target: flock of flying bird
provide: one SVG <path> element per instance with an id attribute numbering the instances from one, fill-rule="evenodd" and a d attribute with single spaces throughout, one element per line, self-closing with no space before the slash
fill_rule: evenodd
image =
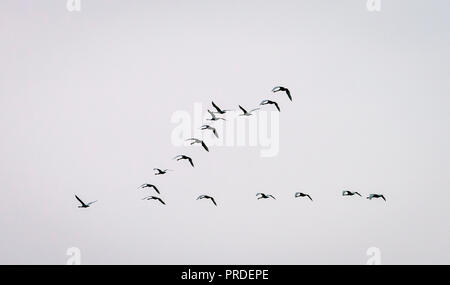
<path id="1" fill-rule="evenodd" d="M 213 121 L 225 120 L 226 119 L 216 116 L 216 114 L 222 115 L 233 110 L 228 110 L 222 109 L 213 102 L 211 102 L 216 111 L 207 110 L 211 117 L 206 120 Z M 190 138 L 185 140 L 191 143 L 190 145 L 198 144 L 202 146 L 205 151 L 209 152 L 209 148 L 204 141 L 196 138 Z M 277 86 L 272 89 L 272 93 L 280 92 L 284 92 L 292 102 L 292 97 L 289 89 L 281 86 Z M 177 161 L 187 160 L 192 167 L 195 167 L 192 158 L 184 154 L 180 154 L 172 158 Z M 248 111 L 239 104 L 239 109 L 243 112 L 238 116 L 251 116 L 256 111 L 261 108 L 255 108 L 249 111 Z M 216 128 L 208 124 L 200 126 L 200 130 L 208 130 L 212 132 L 216 138 L 219 138 Z M 154 184 L 145 183 L 140 186 L 139 189 L 150 188 L 154 190 L 159 196 L 160 192 L 159 190 Z M 274 105 L 278 111 L 281 111 L 277 102 L 270 100 L 264 100 L 259 104 L 260 106 L 267 105 Z M 161 204 L 166 205 L 166 203 L 160 197 L 151 195 L 143 198 L 142 200 L 155 200 L 160 202 Z M 268 198 L 276 199 L 272 194 L 258 193 L 256 195 L 258 200 L 263 199 L 270 199 Z M 76 194 L 75 197 L 80 202 L 79 208 L 87 208 L 97 201 L 93 201 L 85 204 Z M 154 168 L 154 175 L 163 175 L 172 170 L 170 169 L 166 169 Z M 217 207 L 217 203 L 213 197 L 208 195 L 200 195 L 196 200 L 209 199 Z M 361 196 L 361 193 L 344 190 L 341 196 L 351 196 L 356 195 Z M 306 197 L 313 201 L 310 195 L 302 192 L 296 192 L 294 197 L 297 198 Z M 383 194 L 368 194 L 370 195 L 366 198 L 370 200 L 374 198 L 382 198 L 385 202 L 386 200 Z"/>

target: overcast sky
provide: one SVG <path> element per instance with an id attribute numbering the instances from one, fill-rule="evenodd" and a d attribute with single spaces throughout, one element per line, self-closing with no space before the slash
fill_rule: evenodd
<path id="1" fill-rule="evenodd" d="M 84 264 L 366 264 L 368 247 L 379 247 L 383 264 L 450 263 L 450 233 L 448 223 L 450 216 L 450 111 L 449 1 L 382 1 L 381 12 L 368 12 L 365 0 L 325 1 L 153 1 L 81 0 L 81 12 L 67 12 L 65 1 L 30 1 L 3 0 L 0 4 L 0 187 L 0 264 L 66 264 L 68 247 L 78 247 Z M 262 158 L 258 147 L 211 147 L 209 154 L 198 147 L 175 146 L 170 139 L 176 125 L 170 119 L 179 110 L 193 113 L 195 103 L 203 103 L 205 109 L 212 99 L 225 108 L 236 109 L 238 104 L 252 108 L 264 99 L 276 99 L 280 104 L 279 154 L 273 157 Z M 157 184 L 167 205 L 140 200 L 153 192 L 136 188 L 146 182 Z M 340 196 L 343 189 L 358 191 L 362 194 L 384 193 L 388 201 Z M 271 94 L 270 89 L 279 84 L 289 87 L 294 98 L 292 103 L 284 96 Z M 193 156 L 195 169 L 171 159 L 180 152 Z M 87 209 L 79 209 L 74 194 L 88 201 L 100 200 Z M 208 201 L 196 201 L 200 193 L 215 196 L 219 206 L 215 207 Z M 165 176 L 153 176 L 153 167 L 175 169 Z M 278 200 L 256 200 L 256 192 L 272 193 Z M 308 192 L 315 200 L 294 199 L 295 191 Z"/>

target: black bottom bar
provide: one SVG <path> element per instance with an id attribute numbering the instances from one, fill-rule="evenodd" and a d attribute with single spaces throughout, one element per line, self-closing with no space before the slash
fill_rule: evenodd
<path id="1" fill-rule="evenodd" d="M 283 281 L 292 281 L 304 283 L 313 281 L 313 283 L 332 282 L 360 283 L 371 282 L 379 282 L 383 284 L 395 277 L 400 277 L 403 283 L 408 280 L 419 282 L 423 281 L 428 283 L 434 278 L 445 277 L 448 273 L 448 266 L 369 266 L 365 265 L 351 266 L 321 266 L 269 265 L 260 266 L 212 265 L 184 265 L 166 266 L 162 265 L 146 266 L 92 266 L 88 265 L 76 266 L 0 266 L 0 276 L 5 280 L 10 277 L 15 281 L 40 281 L 61 283 L 67 281 L 82 282 L 87 281 L 104 283 L 105 281 L 124 282 L 130 282 L 130 280 L 157 281 L 184 283 L 196 283 L 221 284 L 238 281 L 246 281 L 268 283 Z"/>

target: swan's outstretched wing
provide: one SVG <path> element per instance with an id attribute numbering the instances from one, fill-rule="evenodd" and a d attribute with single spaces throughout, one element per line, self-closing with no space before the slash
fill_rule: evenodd
<path id="1" fill-rule="evenodd" d="M 207 110 L 210 115 L 211 115 L 212 119 L 215 119 L 216 117 L 214 113 L 208 109 L 209 110 Z"/>
<path id="2" fill-rule="evenodd" d="M 209 152 L 209 150 L 205 143 L 202 141 L 201 144 L 206 151 Z"/>
<path id="3" fill-rule="evenodd" d="M 158 188 L 154 185 L 151 185 L 152 189 L 153 187 L 155 191 L 159 194 L 160 194 L 160 192 Z"/>
<path id="4" fill-rule="evenodd" d="M 95 201 L 90 202 L 86 205 L 89 206 L 94 203 L 98 201 L 99 200 L 95 200 Z"/>
<path id="5" fill-rule="evenodd" d="M 76 195 L 75 194 L 76 199 L 83 205 L 81 206 L 88 206 Z"/>
<path id="6" fill-rule="evenodd" d="M 287 95 L 290 100 L 291 101 L 292 101 L 292 97 L 290 93 L 289 89 L 285 88 L 285 91 Z"/>
<path id="7" fill-rule="evenodd" d="M 212 101 L 212 102 L 213 107 L 218 111 L 216 112 L 220 112 L 219 113 L 223 111 Z"/>
<path id="8" fill-rule="evenodd" d="M 272 103 L 275 105 L 279 112 L 281 111 L 279 106 L 277 102 Z"/>
<path id="9" fill-rule="evenodd" d="M 217 137 L 215 138 L 219 138 L 218 134 L 215 128 L 212 128 L 213 134 Z"/>
<path id="10" fill-rule="evenodd" d="M 214 198 L 210 197 L 212 198 L 210 198 L 212 202 L 213 202 L 216 207 L 217 205 L 215 201 Z"/>
<path id="11" fill-rule="evenodd" d="M 239 108 L 244 112 L 244 114 L 248 112 L 240 105 L 239 104 Z"/>

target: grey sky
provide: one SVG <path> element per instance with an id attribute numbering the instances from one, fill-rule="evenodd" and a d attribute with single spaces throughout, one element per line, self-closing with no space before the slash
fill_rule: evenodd
<path id="1" fill-rule="evenodd" d="M 381 12 L 367 12 L 365 1 L 153 1 L 82 0 L 82 12 L 67 12 L 64 1 L 25 1 L 3 0 L 0 4 L 0 183 L 3 192 L 0 201 L 0 264 L 65 264 L 67 247 L 80 247 L 83 264 L 211 264 L 363 264 L 367 261 L 366 250 L 373 245 L 381 249 L 383 264 L 450 263 L 449 203 L 450 199 L 450 122 L 449 1 L 382 1 Z M 279 84 L 289 86 L 295 99 L 291 102 L 280 97 L 280 153 L 272 158 L 261 158 L 257 147 L 215 147 L 207 154 L 199 148 L 174 147 L 171 143 L 171 115 L 178 110 L 192 110 L 195 101 L 207 104 L 213 99 L 225 107 L 250 106 L 272 97 L 271 88 Z M 141 200 L 150 191 L 136 190 L 145 181 L 158 185 L 168 206 Z M 339 196 L 343 189 L 386 194 L 387 202 Z M 196 169 L 174 163 L 171 158 L 179 153 L 190 154 L 196 162 Z M 87 201 L 100 200 L 89 209 L 78 209 L 74 193 Z M 216 197 L 219 207 L 194 199 L 202 193 Z M 176 170 L 164 177 L 153 177 L 153 167 L 172 168 Z M 256 201 L 255 192 L 273 193 L 277 201 Z M 314 198 L 314 202 L 292 198 L 297 190 L 307 192 Z"/>

